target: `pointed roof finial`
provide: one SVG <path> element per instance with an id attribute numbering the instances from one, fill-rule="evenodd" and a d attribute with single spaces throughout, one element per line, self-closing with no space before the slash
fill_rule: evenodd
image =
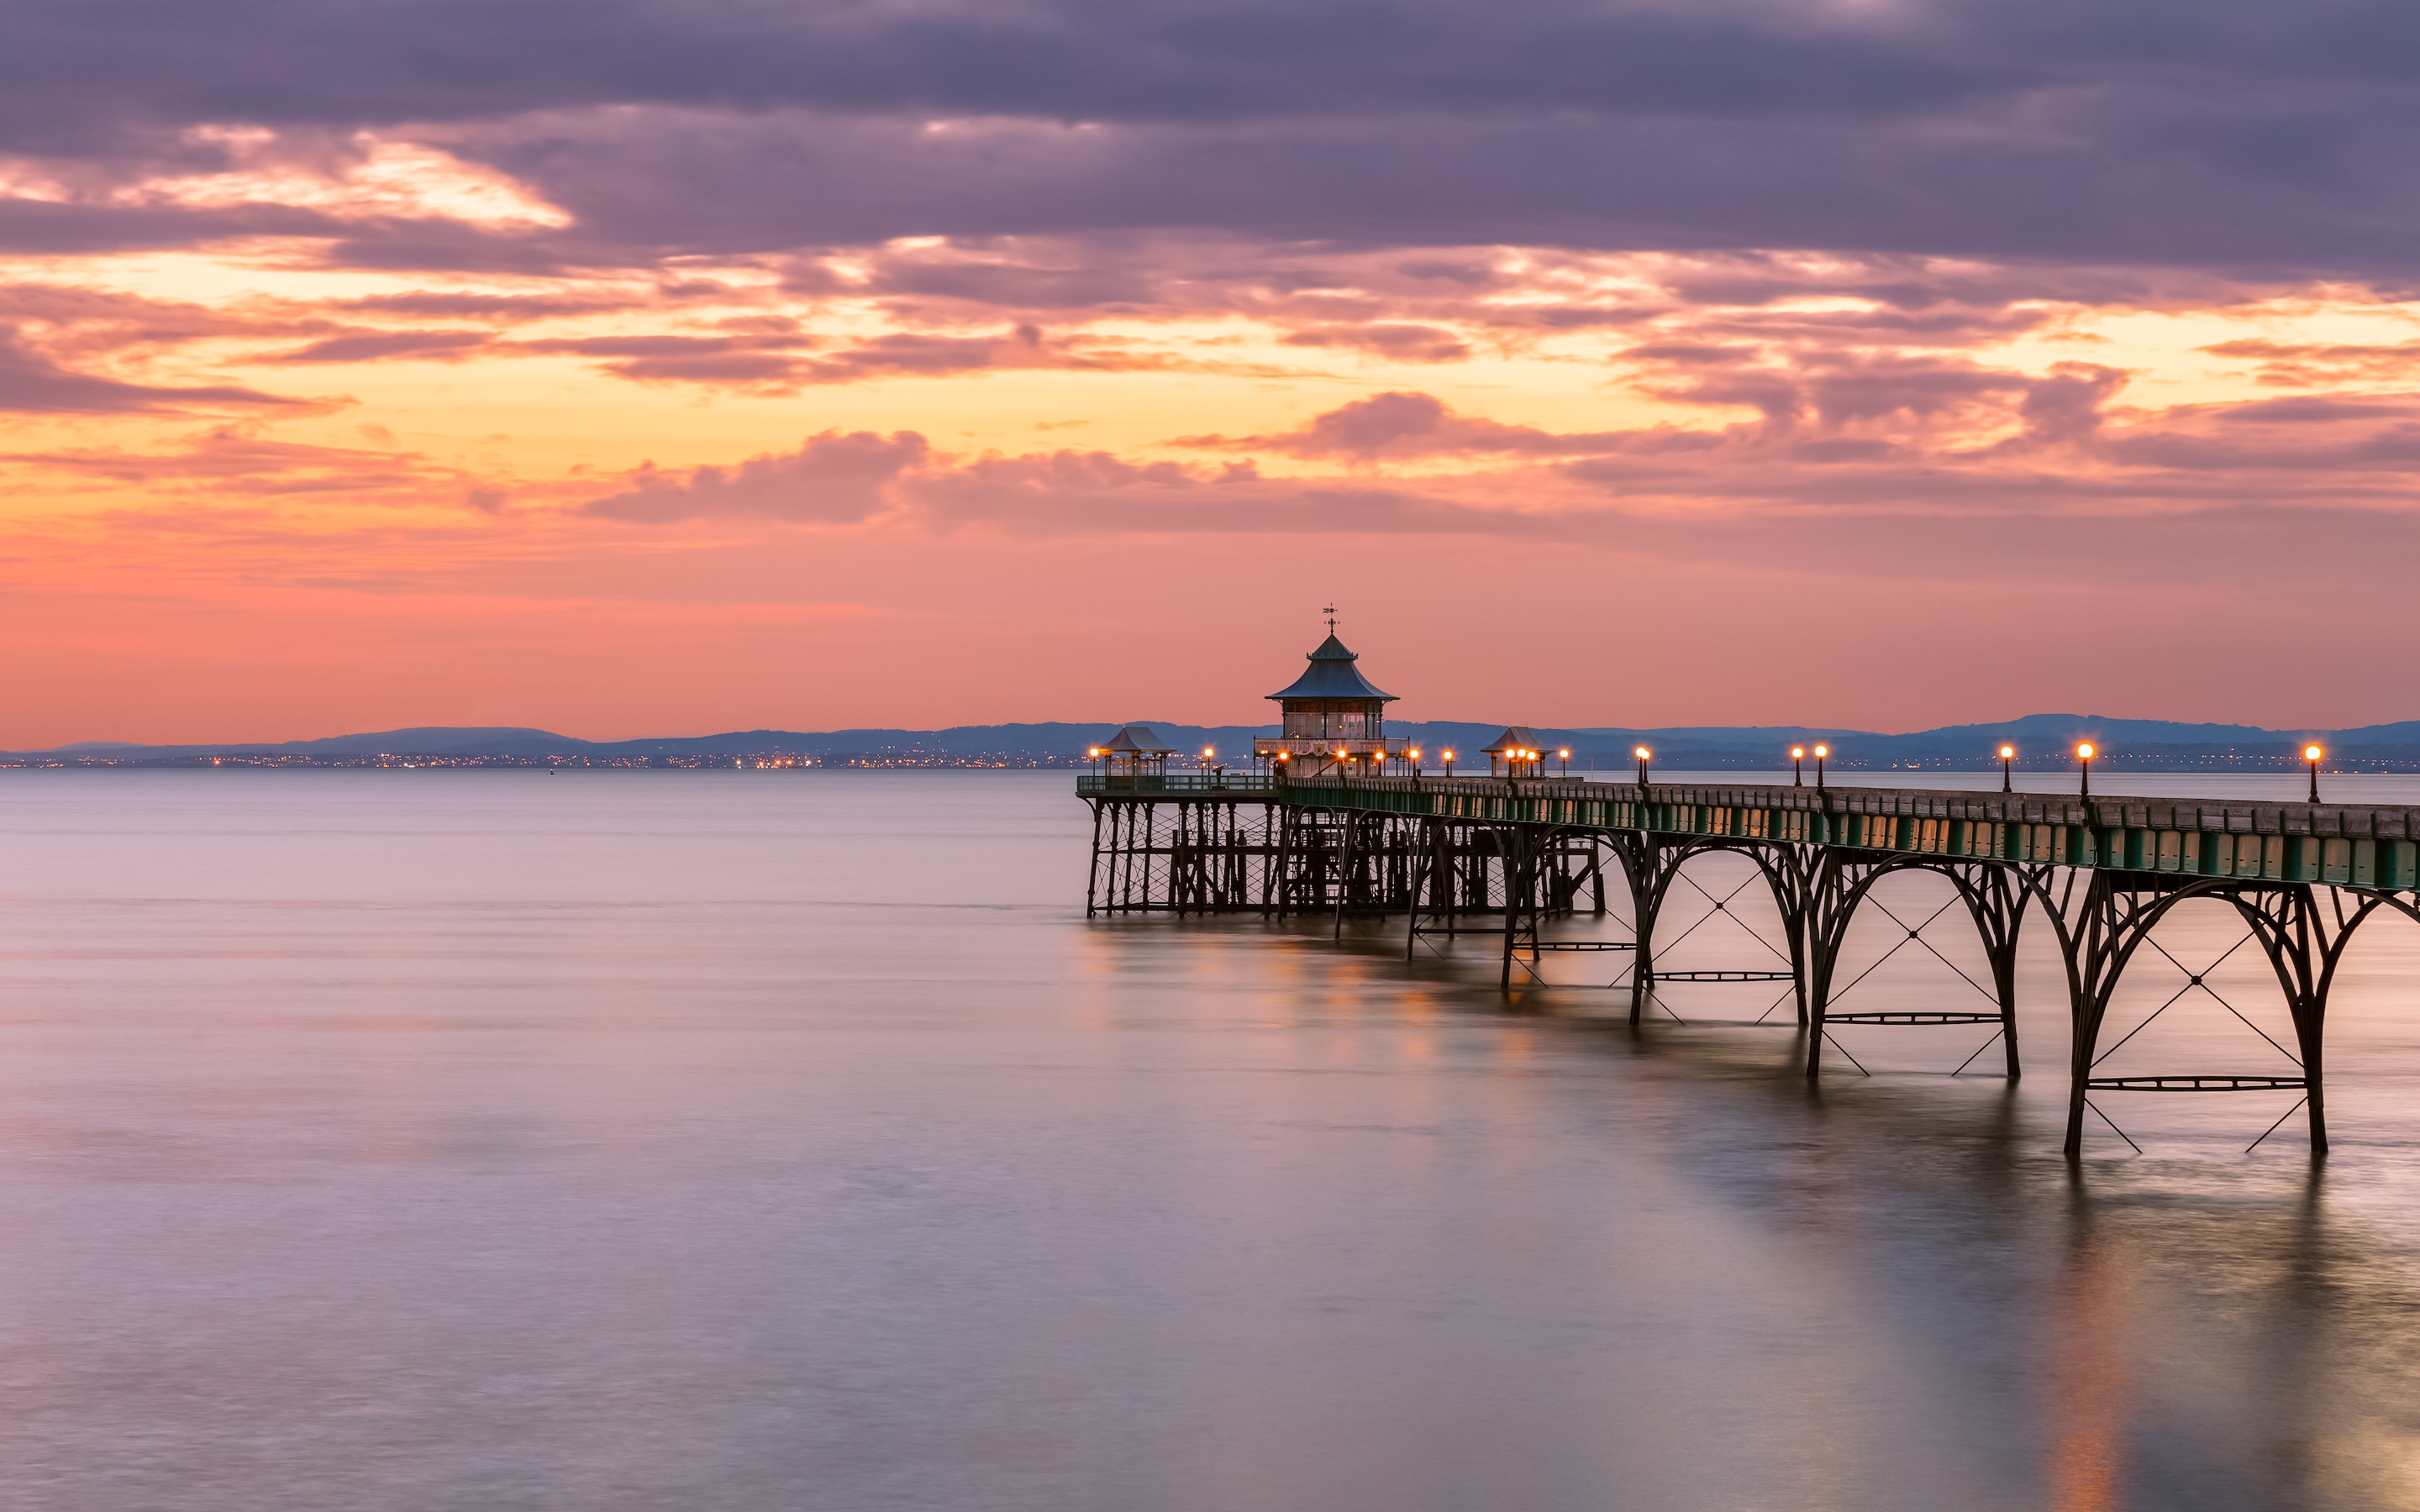
<path id="1" fill-rule="evenodd" d="M 1332 636 L 1337 626 L 1336 609 L 1332 603 L 1324 609 L 1323 612 L 1326 617 L 1326 624 L 1329 631 Z"/>

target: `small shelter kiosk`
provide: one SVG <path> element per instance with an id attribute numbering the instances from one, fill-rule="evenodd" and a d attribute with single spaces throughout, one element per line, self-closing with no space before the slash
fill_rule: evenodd
<path id="1" fill-rule="evenodd" d="M 1384 775 L 1388 762 L 1404 763 L 1409 740 L 1387 737 L 1384 731 L 1385 704 L 1397 699 L 1373 686 L 1357 669 L 1357 657 L 1335 635 L 1331 609 L 1328 637 L 1307 656 L 1310 666 L 1292 685 L 1267 698 L 1281 704 L 1281 734 L 1255 738 L 1254 756 L 1277 764 L 1292 777 L 1303 778 L 1338 773 L 1367 776 Z"/>
<path id="2" fill-rule="evenodd" d="M 1535 733 L 1527 727 L 1509 727 L 1482 750 L 1491 757 L 1491 775 L 1512 778 L 1538 778 L 1543 776 L 1544 750 Z"/>
<path id="3" fill-rule="evenodd" d="M 1129 785 L 1138 789 L 1158 786 L 1165 774 L 1167 758 L 1174 753 L 1148 725 L 1131 724 L 1123 727 L 1103 744 L 1089 751 L 1112 788 Z"/>

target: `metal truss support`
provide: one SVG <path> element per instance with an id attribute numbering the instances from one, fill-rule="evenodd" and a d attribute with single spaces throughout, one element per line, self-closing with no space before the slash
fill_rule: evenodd
<path id="1" fill-rule="evenodd" d="M 1808 954 L 1810 912 L 1823 867 L 1823 852 L 1814 847 L 1759 845 L 1750 852 L 1771 889 L 1782 921 L 1791 965 L 1797 1024 L 1804 1028 L 1810 1021 L 1809 967 Z"/>
<path id="2" fill-rule="evenodd" d="M 1093 830 L 1090 864 L 1088 868 L 1086 915 L 1088 918 L 1095 917 L 1101 870 L 1103 820 L 1105 805 L 1101 800 L 1087 800 L 1093 815 Z"/>
<path id="3" fill-rule="evenodd" d="M 2324 906 L 2310 884 L 2283 888 L 2239 889 L 2232 898 L 2239 912 L 2255 933 L 2273 966 L 2288 1002 L 2304 1079 L 2310 1147 L 2315 1157 L 2327 1153 L 2323 1072 L 2323 1026 L 2330 986 L 2352 933 L 2384 902 L 2378 893 L 2350 894 L 2329 887 Z"/>
<path id="4" fill-rule="evenodd" d="M 1094 830 L 1086 904 L 1087 917 L 1167 911 L 1177 915 L 1249 912 L 1264 908 L 1267 880 L 1274 873 L 1275 806 L 1210 799 L 1089 799 L 1094 809 Z M 1258 819 L 1248 816 L 1247 808 L 1258 808 Z"/>
<path id="5" fill-rule="evenodd" d="M 1807 905 L 1810 873 L 1803 857 L 1776 847 L 1730 840 L 1668 840 L 1649 832 L 1619 832 L 1600 837 L 1613 852 L 1630 888 L 1636 955 L 1632 975 L 1629 1023 L 1639 1025 L 1658 980 L 1790 980 L 1803 1025 L 1807 1011 Z M 1658 973 L 1655 964 L 1656 933 L 1662 908 L 1687 860 L 1713 851 L 1745 851 L 1772 890 L 1787 940 L 1788 971 L 1726 970 Z M 1715 899 L 1715 910 L 1726 910 L 1729 899 Z"/>
<path id="6" fill-rule="evenodd" d="M 2313 885 L 2172 877 L 2154 873 L 2071 871 L 2055 889 L 2043 875 L 2033 885 L 2058 933 L 2067 970 L 2074 1031 L 2070 1103 L 2064 1153 L 2080 1159 L 2086 1111 L 2106 1118 L 2089 1100 L 2091 1091 L 2195 1091 L 2301 1090 L 2307 1114 L 2311 1153 L 2321 1157 L 2328 1151 L 2323 1085 L 2323 1027 L 2329 987 L 2353 932 L 2387 900 L 2373 892 L 2347 894 L 2331 887 L 2323 906 Z M 2160 920 L 2179 903 L 2198 896 L 2231 903 L 2268 959 L 2283 992 L 2295 1033 L 2296 1050 L 2275 1046 L 2296 1063 L 2297 1075 L 2201 1073 L 2095 1077 L 2093 1071 L 2118 1047 L 2101 1052 L 2098 1044 L 2118 980 Z M 2202 973 L 2190 972 L 2186 991 L 2209 988 Z"/>
<path id="7" fill-rule="evenodd" d="M 1820 1078 L 1828 1026 L 1835 1023 L 1905 1026 L 1996 1024 L 2009 1080 L 2022 1075 L 2015 1015 L 2016 954 L 2024 911 L 2034 894 L 2025 871 L 1996 863 L 1947 861 L 1828 847 L 1808 869 L 1805 905 L 1810 1030 L 1806 1065 L 1808 1079 Z M 1934 872 L 1947 878 L 1956 894 L 1952 902 L 1912 927 L 1884 907 L 1885 915 L 1905 931 L 1905 937 L 1882 958 L 1886 961 L 1908 944 L 1921 945 L 1993 1004 L 1992 1012 L 1949 1011 L 1837 1012 L 1834 1001 L 1875 967 L 1845 985 L 1836 982 L 1838 962 L 1850 924 L 1880 878 L 1892 872 Z M 1950 907 L 1962 903 L 1978 933 L 1989 964 L 1992 985 L 1987 989 L 1924 939 L 1922 931 Z"/>
<path id="8" fill-rule="evenodd" d="M 1957 868 L 1952 874 L 1966 903 L 1985 950 L 1993 978 L 1993 995 L 1998 1002 L 2007 1080 L 2016 1081 L 2022 1074 L 2015 1011 L 2017 955 L 2020 933 L 2032 892 L 2026 872 L 1997 865 L 1973 865 Z"/>
<path id="9" fill-rule="evenodd" d="M 1450 941 L 1458 933 L 1460 916 L 1471 910 L 1465 856 L 1470 847 L 1456 825 L 1432 818 L 1421 820 L 1407 893 L 1406 960 L 1414 959 L 1424 936 L 1440 933 Z M 1483 875 L 1481 903 L 1484 904 Z"/>
<path id="10" fill-rule="evenodd" d="M 1543 984 L 1544 979 L 1539 967 L 1541 933 L 1540 917 L 1544 906 L 1545 871 L 1543 861 L 1547 837 L 1526 826 L 1509 826 L 1497 832 L 1503 854 L 1505 893 L 1501 990 L 1512 990 L 1516 963 L 1531 983 Z"/>

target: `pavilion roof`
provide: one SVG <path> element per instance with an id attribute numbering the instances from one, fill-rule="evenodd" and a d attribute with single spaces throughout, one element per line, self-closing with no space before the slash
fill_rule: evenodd
<path id="1" fill-rule="evenodd" d="M 1144 754 L 1173 754 L 1174 748 L 1166 745 L 1147 724 L 1127 724 L 1097 748 L 1106 751 Z"/>
<path id="2" fill-rule="evenodd" d="M 1392 702 L 1397 698 L 1378 688 L 1357 670 L 1357 657 L 1332 632 L 1320 647 L 1308 655 L 1309 668 L 1292 686 L 1266 697 L 1271 700 L 1317 699 L 1355 699 Z"/>

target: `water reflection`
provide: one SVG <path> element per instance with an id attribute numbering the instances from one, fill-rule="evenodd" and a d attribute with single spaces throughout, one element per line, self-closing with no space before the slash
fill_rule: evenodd
<path id="1" fill-rule="evenodd" d="M 24 1505 L 105 1508 L 980 1508 L 986 1512 L 1652 1508 L 2368 1508 L 2420 1505 L 2420 1019 L 2410 1004 L 2420 930 L 2361 940 L 2339 985 L 2331 1045 L 2337 1150 L 2322 1178 L 2286 1135 L 2243 1157 L 2250 1098 L 2144 1099 L 2142 1158 L 2104 1139 L 2077 1168 L 2057 1158 L 2066 1031 L 2041 941 L 2020 963 L 2026 1078 L 1949 1074 L 1975 1038 L 1958 1030 L 1847 1030 L 1872 1072 L 1807 1085 L 1797 1028 L 1743 1026 L 1765 1003 L 1712 987 L 1633 1030 L 1623 994 L 1565 986 L 1503 999 L 1484 941 L 1407 966 L 1399 933 L 1080 918 L 1082 815 L 1056 774 L 566 776 L 365 774 L 132 775 L 0 783 L 10 932 L 0 943 L 0 1487 Z M 2170 1012 L 2145 1034 L 2163 1056 L 2229 1055 L 2249 1036 L 2223 1011 Z M 1876 1004 L 1945 1002 L 1971 990 L 1929 955 L 1868 980 Z M 1704 964 L 1754 947 L 1712 922 Z M 2180 918 L 2179 957 L 2227 943 Z"/>

